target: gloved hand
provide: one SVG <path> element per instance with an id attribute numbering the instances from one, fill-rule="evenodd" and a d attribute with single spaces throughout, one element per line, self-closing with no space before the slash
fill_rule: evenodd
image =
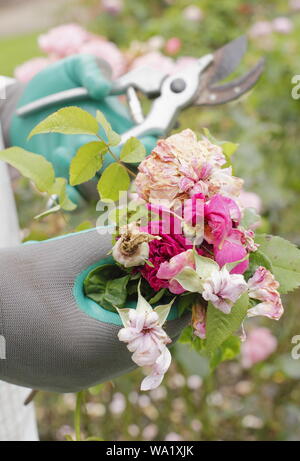
<path id="1" fill-rule="evenodd" d="M 15 114 L 16 106 L 19 107 L 45 96 L 80 86 L 86 87 L 90 96 L 83 100 L 69 104 L 79 106 L 95 115 L 97 109 L 103 112 L 115 131 L 121 134 L 131 128 L 133 124 L 125 107 L 116 96 L 108 97 L 111 85 L 107 71 L 107 65 L 102 60 L 90 55 L 76 55 L 55 63 L 34 77 L 25 88 L 20 85 L 11 89 L 15 93 L 7 100 L 4 114 L 6 118 L 5 128 L 9 119 L 8 133 L 4 133 L 8 144 L 22 147 L 30 151 L 43 155 L 53 164 L 57 176 L 68 178 L 70 162 L 79 147 L 87 142 L 92 141 L 93 137 L 85 135 L 76 135 L 68 136 L 60 134 L 51 134 L 34 136 L 29 142 L 27 138 L 29 133 L 39 122 L 55 111 L 68 104 L 64 104 L 60 106 L 55 106 L 23 118 L 19 117 Z M 156 137 L 148 136 L 141 139 L 145 146 L 149 153 L 156 143 Z M 104 167 L 114 160 L 106 154 Z"/>
<path id="2" fill-rule="evenodd" d="M 0 265 L 3 269 L 0 280 L 0 333 L 6 340 L 6 360 L 0 360 L 0 379 L 29 388 L 63 392 L 74 392 L 113 378 L 136 368 L 126 345 L 118 340 L 117 333 L 121 324 L 117 315 L 101 308 L 83 293 L 83 281 L 92 267 L 105 257 L 111 248 L 111 235 L 108 229 L 104 236 L 94 229 L 38 243 L 30 243 L 17 247 L 0 250 Z M 189 314 L 185 314 L 180 318 L 168 321 L 166 330 L 174 341 L 191 318 Z"/>

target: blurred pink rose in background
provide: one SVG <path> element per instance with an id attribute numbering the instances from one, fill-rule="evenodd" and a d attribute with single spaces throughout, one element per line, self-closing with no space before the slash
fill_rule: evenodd
<path id="1" fill-rule="evenodd" d="M 255 23 L 254 23 L 250 29 L 249 31 L 249 35 L 253 38 L 255 38 L 270 35 L 272 32 L 272 23 L 268 21 L 259 21 Z"/>
<path id="2" fill-rule="evenodd" d="M 165 50 L 168 54 L 173 55 L 177 54 L 180 50 L 182 45 L 182 43 L 180 39 L 176 37 L 173 37 L 168 40 L 167 41 L 165 45 Z"/>
<path id="3" fill-rule="evenodd" d="M 300 9 L 300 0 L 290 0 L 289 2 L 289 6 L 292 10 L 297 11 L 299 11 Z"/>
<path id="4" fill-rule="evenodd" d="M 126 71 L 126 60 L 123 54 L 115 44 L 111 42 L 101 38 L 96 37 L 81 46 L 78 51 L 80 53 L 84 53 L 93 55 L 103 59 L 104 60 L 109 63 L 112 69 L 114 78 L 119 76 Z"/>
<path id="5" fill-rule="evenodd" d="M 174 62 L 171 58 L 164 55 L 158 51 L 152 51 L 136 58 L 132 64 L 131 68 L 133 69 L 138 67 L 145 66 L 153 67 L 155 69 L 159 69 L 162 73 L 166 73 L 170 74 L 174 72 Z"/>
<path id="6" fill-rule="evenodd" d="M 101 4 L 104 11 L 105 11 L 113 15 L 117 15 L 118 14 L 122 11 L 123 7 L 123 1 L 121 0 L 102 0 Z"/>
<path id="7" fill-rule="evenodd" d="M 261 212 L 262 206 L 262 202 L 260 197 L 255 193 L 242 190 L 239 197 L 239 201 L 240 205 L 244 208 L 253 208 L 258 214 Z"/>
<path id="8" fill-rule="evenodd" d="M 78 52 L 78 50 L 85 42 L 89 40 L 90 34 L 82 27 L 77 24 L 67 24 L 56 27 L 50 30 L 45 34 L 41 35 L 38 40 L 38 43 L 42 51 L 50 55 L 54 55 L 57 57 L 62 58 Z"/>
<path id="9" fill-rule="evenodd" d="M 190 5 L 183 10 L 183 14 L 184 18 L 190 21 L 200 22 L 203 18 L 203 13 L 201 9 L 198 6 L 194 5 Z"/>
<path id="10" fill-rule="evenodd" d="M 246 341 L 242 344 L 241 349 L 241 363 L 244 368 L 251 368 L 253 365 L 266 359 L 276 350 L 277 344 L 277 339 L 274 337 L 269 329 L 261 327 L 258 327 L 251 330 L 247 335 Z"/>
<path id="11" fill-rule="evenodd" d="M 50 63 L 54 61 L 48 58 L 44 57 L 38 57 L 30 60 L 21 65 L 16 68 L 14 74 L 16 79 L 23 83 L 27 83 L 28 82 L 38 73 L 50 65 Z"/>
<path id="12" fill-rule="evenodd" d="M 188 69 L 186 68 L 194 64 L 197 60 L 198 59 L 190 56 L 181 56 L 183 57 L 179 57 L 174 64 L 174 68 L 173 73 L 179 72 Z"/>
<path id="13" fill-rule="evenodd" d="M 291 20 L 289 18 L 285 17 L 278 17 L 272 21 L 273 30 L 276 32 L 283 34 L 288 34 L 292 32 L 293 28 L 293 24 Z"/>

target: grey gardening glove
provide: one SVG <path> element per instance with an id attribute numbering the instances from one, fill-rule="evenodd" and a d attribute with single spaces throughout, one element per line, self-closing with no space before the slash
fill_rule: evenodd
<path id="1" fill-rule="evenodd" d="M 111 236 L 108 232 L 102 236 L 94 229 L 42 242 L 25 244 L 17 247 L 0 250 L 0 264 L 2 271 L 0 282 L 0 335 L 5 338 L 6 348 L 6 359 L 0 360 L 0 380 L 35 389 L 63 392 L 75 392 L 111 379 L 132 370 L 135 366 L 125 344 L 119 341 L 117 336 L 120 326 L 113 323 L 112 314 L 84 296 L 83 281 L 90 268 L 106 256 L 111 249 Z M 180 319 L 168 321 L 166 331 L 172 339 L 176 340 L 182 329 L 189 322 L 190 314 L 184 314 Z"/>

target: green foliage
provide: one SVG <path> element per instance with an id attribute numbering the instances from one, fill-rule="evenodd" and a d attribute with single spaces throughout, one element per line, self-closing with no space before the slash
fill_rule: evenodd
<path id="1" fill-rule="evenodd" d="M 52 133 L 60 133 L 69 135 L 76 134 L 80 134 L 97 135 L 99 128 L 97 121 L 90 113 L 76 106 L 71 106 L 69 107 L 65 107 L 50 115 L 36 126 L 29 135 L 29 139 L 37 134 Z"/>
<path id="2" fill-rule="evenodd" d="M 85 294 L 101 306 L 112 312 L 116 312 L 115 307 L 121 308 L 123 307 L 127 297 L 127 285 L 131 276 L 127 274 L 115 264 L 104 264 L 93 270 L 89 273 L 84 282 L 84 286 Z"/>
<path id="3" fill-rule="evenodd" d="M 19 147 L 12 147 L 7 149 L 0 151 L 0 160 L 7 162 L 10 165 L 14 167 L 25 177 L 32 181 L 40 192 L 45 192 L 50 195 L 58 195 L 59 205 L 55 206 L 51 209 L 39 215 L 39 217 L 43 217 L 49 214 L 61 210 L 73 211 L 77 206 L 68 198 L 66 190 L 67 181 L 63 178 L 56 178 L 52 164 L 46 160 L 43 156 L 29 152 Z"/>
<path id="4" fill-rule="evenodd" d="M 54 184 L 55 176 L 54 170 L 52 164 L 46 160 L 43 156 L 29 152 L 19 147 L 10 147 L 10 148 L 0 151 L 0 160 L 4 161 L 15 168 L 25 177 L 32 181 L 40 192 L 48 192 Z"/>
<path id="5" fill-rule="evenodd" d="M 208 303 L 206 326 L 206 345 L 208 353 L 210 354 L 214 353 L 219 346 L 230 336 L 240 328 L 241 324 L 245 317 L 248 309 L 249 301 L 248 295 L 244 293 L 232 308 L 230 314 L 225 314 L 215 307 L 210 303 Z"/>
<path id="6" fill-rule="evenodd" d="M 280 284 L 279 292 L 284 294 L 294 290 L 300 285 L 300 250 L 294 245 L 288 241 L 280 237 L 268 235 L 256 235 L 256 242 L 260 245 L 259 250 L 269 259 L 272 266 L 272 271 L 276 279 Z"/>
<path id="7" fill-rule="evenodd" d="M 102 127 L 104 130 L 108 140 L 108 142 L 111 146 L 115 146 L 117 145 L 121 142 L 121 138 L 112 128 L 110 124 L 106 119 L 102 112 L 98 111 L 97 110 L 96 118 L 98 122 Z"/>
<path id="8" fill-rule="evenodd" d="M 114 163 L 109 165 L 102 174 L 97 187 L 101 198 L 104 201 L 111 200 L 115 201 L 119 200 L 120 196 L 124 192 L 128 190 L 130 184 L 130 180 L 129 175 L 127 171 L 124 166 L 118 163 Z"/>
<path id="9" fill-rule="evenodd" d="M 226 141 L 221 141 L 212 136 L 210 132 L 206 127 L 202 130 L 204 131 L 204 135 L 213 143 L 218 145 L 223 148 L 222 149 L 225 156 L 227 160 L 227 162 L 230 162 L 231 157 L 236 151 L 238 147 L 238 144 L 232 142 Z"/>
<path id="10" fill-rule="evenodd" d="M 210 364 L 212 371 L 221 363 L 228 360 L 232 360 L 237 357 L 240 353 L 240 348 L 241 342 L 239 336 L 230 336 L 215 350 L 211 357 Z"/>
<path id="11" fill-rule="evenodd" d="M 67 211 L 73 211 L 76 207 L 76 206 L 69 198 L 66 191 L 67 181 L 65 178 L 56 178 L 53 185 L 52 186 L 48 192 L 51 195 L 56 195 L 58 196 L 59 204 L 61 208 Z"/>
<path id="12" fill-rule="evenodd" d="M 122 148 L 120 156 L 120 160 L 121 160 L 126 163 L 138 163 L 142 161 L 145 157 L 146 153 L 146 150 L 143 144 L 137 138 L 131 137 L 126 142 Z"/>
<path id="13" fill-rule="evenodd" d="M 97 172 L 102 166 L 103 160 L 103 156 L 107 151 L 107 144 L 103 141 L 93 141 L 80 147 L 76 154 L 73 158 L 70 167 L 70 184 L 73 186 L 83 183 L 93 178 Z"/>
<path id="14" fill-rule="evenodd" d="M 249 258 L 249 266 L 247 270 L 244 275 L 247 281 L 253 274 L 254 274 L 258 267 L 262 266 L 269 270 L 269 271 L 273 272 L 273 269 L 271 261 L 266 254 L 265 254 L 260 250 L 256 250 L 258 251 L 252 252 L 250 253 Z"/>
<path id="15" fill-rule="evenodd" d="M 183 330 L 179 339 L 179 343 L 186 344 L 193 348 L 196 352 L 200 353 L 204 353 L 205 351 L 206 340 L 204 340 L 193 334 L 193 327 L 190 325 L 186 327 Z"/>

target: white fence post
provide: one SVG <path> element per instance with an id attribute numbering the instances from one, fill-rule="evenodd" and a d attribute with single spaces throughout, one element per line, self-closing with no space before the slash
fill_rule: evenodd
<path id="1" fill-rule="evenodd" d="M 38 436 L 34 406 L 32 402 L 27 406 L 23 405 L 31 390 L 0 381 L 0 441 L 38 441 Z M 7 165 L 0 160 L 0 248 L 7 247 L 20 244 L 20 233 L 16 208 Z M 0 132 L 0 151 L 3 147 L 1 130 Z"/>

